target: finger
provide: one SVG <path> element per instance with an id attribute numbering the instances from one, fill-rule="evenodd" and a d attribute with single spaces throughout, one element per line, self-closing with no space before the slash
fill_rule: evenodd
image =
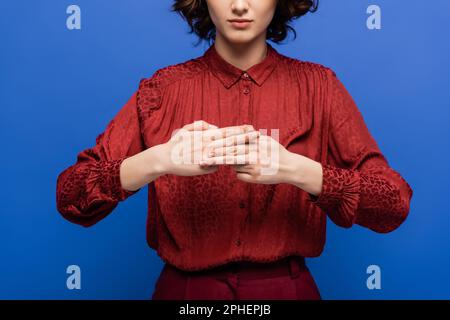
<path id="1" fill-rule="evenodd" d="M 245 133 L 256 131 L 252 125 L 249 125 L 245 124 L 247 125 L 234 126 L 224 127 L 219 129 L 217 134 L 218 136 L 214 138 L 216 139 L 225 138 L 227 137 Z"/>
<path id="2" fill-rule="evenodd" d="M 210 157 L 203 158 L 202 160 L 205 164 L 210 165 L 218 165 L 222 164 L 231 165 L 250 165 L 259 164 L 258 153 L 250 150 L 248 154 L 235 155 L 226 155 Z"/>
<path id="3" fill-rule="evenodd" d="M 252 125 L 246 124 L 245 125 L 231 126 L 221 128 L 222 130 L 227 131 L 229 130 L 231 133 L 235 131 L 236 131 L 240 132 L 245 133 L 253 131 L 256 131 L 254 127 Z"/>
<path id="4" fill-rule="evenodd" d="M 237 136 L 238 135 L 252 132 L 256 132 L 253 127 L 254 126 L 248 125 L 238 126 L 228 127 L 217 129 L 219 128 L 213 129 L 215 128 L 202 131 L 201 132 L 203 140 L 205 146 L 212 141 L 217 141 L 229 137 Z"/>
<path id="5" fill-rule="evenodd" d="M 207 146 L 207 148 L 212 149 L 233 146 L 233 145 L 237 145 L 246 144 L 257 139 L 260 135 L 259 131 L 252 131 L 252 132 L 235 135 L 231 136 L 210 142 Z"/>
<path id="6" fill-rule="evenodd" d="M 231 165 L 231 168 L 237 171 L 243 171 L 247 172 L 247 171 L 251 170 L 252 166 L 249 164 L 239 164 L 235 165 Z"/>
<path id="7" fill-rule="evenodd" d="M 247 173 L 237 173 L 236 177 L 240 180 L 246 182 L 254 183 L 255 181 L 253 180 L 255 180 L 253 176 Z"/>
<path id="8" fill-rule="evenodd" d="M 252 173 L 252 169 L 247 165 L 231 165 L 231 168 L 237 173 L 245 173 L 250 174 Z"/>
<path id="9" fill-rule="evenodd" d="M 233 146 L 221 148 L 216 148 L 214 149 L 209 152 L 208 157 L 222 156 L 226 155 L 230 155 L 235 156 L 239 154 L 240 155 L 247 153 L 246 150 L 246 145 L 236 145 L 238 146 Z"/>
<path id="10" fill-rule="evenodd" d="M 227 155 L 223 156 L 212 157 L 205 159 L 203 159 L 199 162 L 205 165 L 221 165 L 226 164 L 228 165 L 245 164 L 247 163 L 246 155 L 240 155 L 234 156 L 230 155 Z"/>
<path id="11" fill-rule="evenodd" d="M 210 129 L 218 129 L 218 127 L 207 122 L 203 120 L 198 120 L 184 126 L 182 128 L 190 131 L 200 131 Z"/>
<path id="12" fill-rule="evenodd" d="M 217 170 L 218 168 L 218 166 L 216 165 L 211 165 L 211 166 L 199 164 L 200 168 L 203 170 L 207 173 L 213 172 Z"/>
<path id="13" fill-rule="evenodd" d="M 221 148 L 217 148 L 213 149 L 209 152 L 207 156 L 210 157 L 220 156 L 229 155 L 235 155 L 233 156 L 239 155 L 248 154 L 250 150 L 250 148 L 257 148 L 257 144 L 245 144 L 241 145 L 237 145 Z"/>

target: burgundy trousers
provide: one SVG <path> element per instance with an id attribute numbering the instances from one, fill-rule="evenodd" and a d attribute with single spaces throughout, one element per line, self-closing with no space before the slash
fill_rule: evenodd
<path id="1" fill-rule="evenodd" d="M 303 257 L 291 256 L 271 263 L 241 262 L 233 262 L 217 267 L 201 271 L 184 271 L 166 263 L 156 283 L 152 299 L 157 300 L 320 300 L 321 296 L 315 282 L 306 265 Z"/>

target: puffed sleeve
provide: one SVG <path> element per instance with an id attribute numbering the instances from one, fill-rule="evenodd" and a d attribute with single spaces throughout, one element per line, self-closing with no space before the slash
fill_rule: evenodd
<path id="1" fill-rule="evenodd" d="M 57 178 L 56 195 L 57 208 L 64 218 L 74 223 L 87 227 L 93 225 L 113 211 L 119 203 L 138 191 L 129 191 L 122 188 L 120 181 L 120 166 L 123 160 L 144 150 L 144 144 L 142 139 L 136 104 L 136 91 L 129 100 L 109 123 L 104 131 L 97 136 L 95 145 L 78 153 L 77 162 L 61 172 Z"/>
<path id="2" fill-rule="evenodd" d="M 332 97 L 331 102 L 329 140 L 329 150 L 327 163 L 322 163 L 323 173 L 322 191 L 317 197 L 309 193 L 307 199 L 325 211 L 333 222 L 342 227 L 350 227 L 355 223 L 381 233 L 387 233 L 397 228 L 407 217 L 413 192 L 410 186 L 398 172 L 391 168 L 365 124 L 363 117 L 349 93 L 333 71 L 329 70 L 330 85 Z"/>

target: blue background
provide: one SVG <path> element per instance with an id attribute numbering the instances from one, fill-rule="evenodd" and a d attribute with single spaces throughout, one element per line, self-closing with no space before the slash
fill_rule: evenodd
<path id="1" fill-rule="evenodd" d="M 44 0 L 38 1 L 0 1 L 0 40 L 0 136 L 2 143 L 0 229 L 0 299 L 149 299 L 162 266 L 161 260 L 145 242 L 146 188 L 120 205 L 112 214 L 91 228 L 84 228 L 67 222 L 57 213 L 55 201 L 56 178 L 61 171 L 73 163 L 78 152 L 93 145 L 97 136 L 137 88 L 140 79 L 149 76 L 157 69 L 201 55 L 209 45 L 192 46 L 196 41 L 183 20 L 169 9 L 173 1 L 124 1 L 76 0 L 82 11 L 82 29 L 70 31 L 66 27 L 66 8 L 73 2 Z M 325 64 L 336 72 L 359 106 L 369 128 L 392 167 L 402 174 L 414 190 L 409 217 L 399 229 L 389 234 L 377 234 L 358 226 L 345 230 L 329 223 L 325 250 L 319 258 L 307 260 L 324 299 L 450 298 L 449 209 L 450 103 L 450 45 L 447 39 L 450 1 L 436 1 L 430 6 L 418 1 L 337 1 L 323 0 L 317 12 L 294 22 L 299 38 L 274 47 L 284 55 Z M 82 272 L 82 290 L 67 290 L 66 285 L 66 267 L 72 264 L 80 265 Z M 380 5 L 382 10 L 382 30 L 368 30 L 366 8 L 371 4 Z M 381 267 L 381 290 L 368 290 L 366 268 L 373 263 Z"/>

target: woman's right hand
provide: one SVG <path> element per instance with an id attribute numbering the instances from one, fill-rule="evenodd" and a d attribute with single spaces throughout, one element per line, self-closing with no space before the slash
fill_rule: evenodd
<path id="1" fill-rule="evenodd" d="M 191 176 L 208 174 L 217 171 L 218 165 L 205 166 L 200 164 L 200 160 L 204 159 L 207 155 L 209 142 L 223 138 L 227 138 L 233 144 L 238 146 L 248 143 L 256 138 L 260 134 L 250 125 L 245 125 L 219 128 L 200 119 L 184 126 L 175 133 L 168 142 L 154 146 L 124 160 L 121 165 L 120 174 L 121 184 L 124 189 L 131 191 L 136 190 L 151 182 L 160 176 L 167 174 L 171 174 L 181 176 Z M 244 154 L 248 153 L 248 148 L 240 148 L 238 154 Z"/>
<path id="2" fill-rule="evenodd" d="M 235 145 L 242 145 L 247 143 L 259 134 L 251 125 L 247 125 L 219 128 L 202 120 L 185 125 L 176 132 L 168 142 L 162 145 L 158 153 L 159 158 L 158 163 L 160 163 L 163 174 L 172 174 L 182 176 L 191 176 L 207 174 L 217 171 L 219 165 L 207 166 L 200 165 L 201 160 L 207 157 L 209 143 L 222 137 L 232 139 Z"/>

